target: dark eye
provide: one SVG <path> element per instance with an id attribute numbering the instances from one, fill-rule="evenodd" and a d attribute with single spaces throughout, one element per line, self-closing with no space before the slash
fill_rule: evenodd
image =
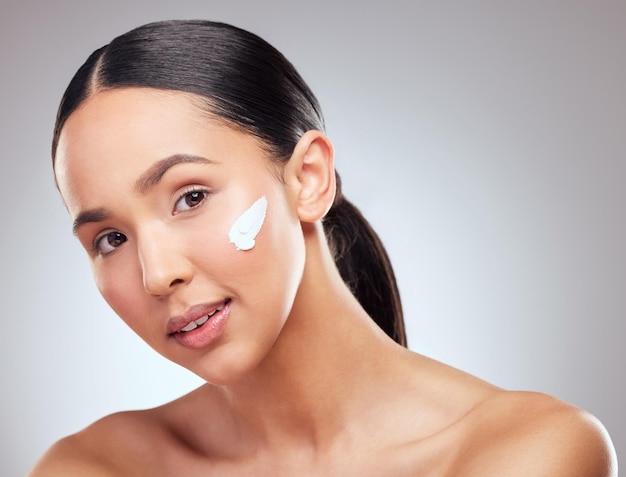
<path id="1" fill-rule="evenodd" d="M 95 244 L 95 249 L 99 254 L 103 255 L 107 255 L 113 251 L 127 240 L 126 236 L 120 232 L 114 231 L 101 236 L 96 239 Z"/>
<path id="2" fill-rule="evenodd" d="M 174 209 L 174 213 L 185 211 L 198 206 L 205 200 L 208 194 L 207 191 L 201 190 L 194 190 L 187 192 L 180 197 L 176 203 Z"/>

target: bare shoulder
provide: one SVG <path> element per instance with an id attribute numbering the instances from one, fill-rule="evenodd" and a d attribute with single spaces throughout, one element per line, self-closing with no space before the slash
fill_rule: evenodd
<path id="1" fill-rule="evenodd" d="M 615 451 L 607 432 L 602 424 L 591 414 L 547 395 L 536 393 L 503 391 L 486 400 L 474 409 L 464 421 L 464 454 L 458 459 L 454 475 L 486 477 L 490 475 L 572 477 L 617 477 L 617 464 Z"/>
<path id="2" fill-rule="evenodd" d="M 110 415 L 97 421 L 78 433 L 65 437 L 51 446 L 28 473 L 26 477 L 81 476 L 106 477 L 110 476 L 129 475 L 133 467 L 145 466 L 145 461 L 141 454 L 160 455 L 154 452 L 166 432 L 151 415 L 153 411 L 128 411 Z"/>
<path id="3" fill-rule="evenodd" d="M 96 451 L 94 447 L 96 436 L 101 433 L 103 426 L 107 421 L 111 421 L 113 416 L 109 416 L 91 425 L 78 433 L 68 436 L 54 443 L 43 455 L 27 475 L 27 477 L 39 477 L 93 475 L 97 477 L 115 475 L 116 470 L 112 464 L 104 459 L 100 452 Z"/>
<path id="4" fill-rule="evenodd" d="M 72 476 L 91 475 L 95 477 L 115 476 L 115 470 L 112 466 L 98 458 L 98 456 L 89 452 L 88 448 L 78 434 L 70 436 L 66 437 L 58 441 L 50 447 L 29 472 L 26 477 L 41 477 Z"/>
<path id="5" fill-rule="evenodd" d="M 220 413 L 219 406 L 207 406 L 215 396 L 213 387 L 205 385 L 173 401 L 151 409 L 119 412 L 102 418 L 79 432 L 58 441 L 44 454 L 29 473 L 27 477 L 77 476 L 104 477 L 126 475 L 179 475 L 181 458 L 191 462 L 195 451 L 193 444 L 199 434 L 217 434 L 220 438 L 224 435 L 213 425 Z M 214 412 L 206 411 L 207 407 Z"/>

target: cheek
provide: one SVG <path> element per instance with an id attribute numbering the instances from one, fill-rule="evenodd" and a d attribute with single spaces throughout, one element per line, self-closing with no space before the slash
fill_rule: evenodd
<path id="1" fill-rule="evenodd" d="M 128 261 L 123 270 L 105 270 L 104 267 L 100 268 L 92 266 L 92 270 L 97 288 L 104 299 L 111 308 L 131 329 L 149 343 L 150 339 L 146 334 L 146 330 L 142 330 L 142 321 L 141 317 L 146 317 L 149 313 L 141 298 L 146 295 L 143 289 L 141 275 L 135 270 L 128 266 Z"/>
<path id="2" fill-rule="evenodd" d="M 265 246 L 262 251 L 265 267 L 274 271 L 274 278 L 266 283 L 270 286 L 278 290 L 284 295 L 285 305 L 290 309 L 282 311 L 286 314 L 291 308 L 304 271 L 305 253 L 304 238 L 299 220 L 274 221 L 267 231 L 267 243 L 262 242 Z"/>
<path id="3" fill-rule="evenodd" d="M 255 279 L 254 285 L 257 289 L 257 301 L 274 314 L 269 318 L 277 317 L 281 322 L 286 319 L 291 309 L 303 274 L 305 257 L 304 240 L 299 221 L 290 216 L 287 210 L 282 210 L 280 202 L 276 207 L 270 208 L 263 228 L 257 237 L 255 248 L 250 251 L 250 273 Z M 246 252 L 237 252 L 245 257 Z"/>
<path id="4" fill-rule="evenodd" d="M 304 241 L 299 221 L 291 217 L 284 201 L 268 197 L 267 212 L 262 226 L 255 240 L 254 247 L 248 250 L 238 250 L 235 244 L 230 243 L 228 235 L 232 224 L 237 220 L 238 216 L 232 215 L 224 219 L 222 224 L 207 234 L 202 235 L 195 231 L 197 239 L 192 242 L 197 246 L 196 250 L 204 250 L 202 254 L 195 253 L 198 269 L 210 274 L 211 281 L 224 287 L 230 291 L 245 304 L 262 309 L 272 310 L 284 317 L 290 308 L 304 269 Z"/>

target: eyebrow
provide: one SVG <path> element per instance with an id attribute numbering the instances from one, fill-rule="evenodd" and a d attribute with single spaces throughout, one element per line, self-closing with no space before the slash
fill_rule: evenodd
<path id="1" fill-rule="evenodd" d="M 83 225 L 87 223 L 94 222 L 101 222 L 109 218 L 110 214 L 103 208 L 99 208 L 80 212 L 76 218 L 73 222 L 72 230 L 74 235 L 77 235 L 78 229 Z"/>
<path id="2" fill-rule="evenodd" d="M 135 185 L 138 192 L 142 194 L 146 194 L 157 185 L 168 170 L 174 166 L 181 163 L 191 163 L 214 164 L 214 162 L 204 157 L 195 155 L 183 154 L 175 154 L 159 161 L 153 165 L 145 172 L 140 176 Z"/>
<path id="3" fill-rule="evenodd" d="M 159 161 L 153 165 L 139 177 L 135 184 L 136 190 L 141 194 L 146 194 L 157 185 L 169 169 L 178 164 L 185 163 L 216 164 L 215 162 L 201 156 L 186 154 L 175 154 Z M 73 222 L 73 234 L 76 235 L 80 227 L 86 223 L 101 222 L 110 218 L 110 213 L 104 208 L 97 208 L 80 212 Z"/>

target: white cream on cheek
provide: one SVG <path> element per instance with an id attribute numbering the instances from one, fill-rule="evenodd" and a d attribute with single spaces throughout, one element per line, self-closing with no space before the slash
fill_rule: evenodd
<path id="1" fill-rule="evenodd" d="M 251 250 L 255 245 L 255 238 L 259 232 L 264 222 L 267 208 L 267 198 L 263 196 L 257 200 L 244 212 L 240 216 L 233 224 L 228 234 L 230 243 L 233 243 L 238 250 Z"/>

